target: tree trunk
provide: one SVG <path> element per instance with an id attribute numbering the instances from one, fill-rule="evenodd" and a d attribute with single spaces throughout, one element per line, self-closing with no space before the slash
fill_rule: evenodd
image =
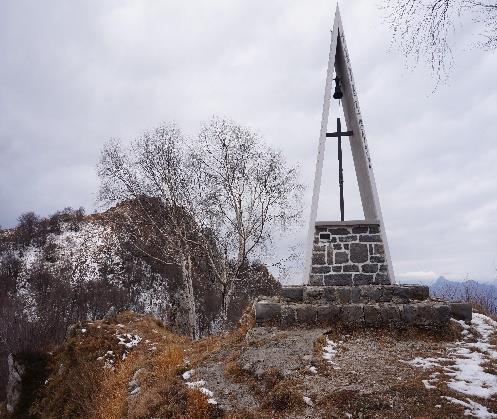
<path id="1" fill-rule="evenodd" d="M 222 283 L 222 287 L 221 292 L 222 296 L 221 307 L 221 319 L 225 325 L 228 321 L 229 307 L 230 307 L 231 301 L 234 291 L 234 284 L 232 280 L 227 279 L 226 281 Z"/>
<path id="2" fill-rule="evenodd" d="M 198 339 L 200 336 L 197 316 L 196 309 L 195 298 L 194 294 L 192 272 L 191 257 L 189 254 L 186 258 L 183 254 L 182 259 L 182 274 L 187 298 L 188 312 L 188 318 L 190 330 L 191 335 L 193 339 Z"/>

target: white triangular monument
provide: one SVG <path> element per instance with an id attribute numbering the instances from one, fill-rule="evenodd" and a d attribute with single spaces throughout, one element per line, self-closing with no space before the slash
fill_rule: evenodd
<path id="1" fill-rule="evenodd" d="M 303 283 L 314 285 L 348 285 L 393 284 L 395 280 L 385 229 L 362 117 L 354 81 L 350 59 L 345 40 L 339 9 L 337 5 L 331 39 L 321 124 L 306 248 Z M 365 220 L 345 221 L 316 221 L 317 214 L 326 142 L 336 140 L 330 138 L 328 123 L 332 98 L 334 74 L 339 81 L 343 95 L 342 101 L 344 118 L 348 130 L 352 131 L 348 139 L 351 149 Z"/>

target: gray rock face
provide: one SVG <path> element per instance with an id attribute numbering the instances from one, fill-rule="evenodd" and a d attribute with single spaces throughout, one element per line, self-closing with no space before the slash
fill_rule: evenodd
<path id="1" fill-rule="evenodd" d="M 6 408 L 9 413 L 13 413 L 19 401 L 21 395 L 22 387 L 22 378 L 25 372 L 25 367 L 21 364 L 17 362 L 12 354 L 9 354 L 8 359 L 8 381 L 6 391 Z"/>

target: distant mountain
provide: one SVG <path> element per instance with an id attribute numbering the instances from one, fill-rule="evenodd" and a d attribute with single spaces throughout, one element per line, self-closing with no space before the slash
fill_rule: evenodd
<path id="1" fill-rule="evenodd" d="M 430 287 L 430 292 L 433 297 L 446 299 L 449 300 L 458 300 L 471 302 L 492 314 L 497 314 L 497 281 L 495 284 L 478 282 L 478 281 L 471 280 L 459 282 L 460 281 L 450 281 L 443 277 L 439 277 Z"/>

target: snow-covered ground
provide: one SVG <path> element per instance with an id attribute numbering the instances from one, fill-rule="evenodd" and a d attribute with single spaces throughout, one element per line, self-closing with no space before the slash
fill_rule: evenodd
<path id="1" fill-rule="evenodd" d="M 497 376 L 485 370 L 485 364 L 493 363 L 497 358 L 497 348 L 490 343 L 491 335 L 497 331 L 497 322 L 486 316 L 475 312 L 470 325 L 462 321 L 458 322 L 463 329 L 462 333 L 463 339 L 448 346 L 446 356 L 438 358 L 423 358 L 419 357 L 407 362 L 412 366 L 429 370 L 434 369 L 439 370 L 431 374 L 427 380 L 422 380 L 427 389 L 433 389 L 444 383 L 451 389 L 461 394 L 462 400 L 451 397 L 444 397 L 451 402 L 465 407 L 466 414 L 482 418 L 497 418 L 497 414 L 488 411 L 488 409 L 469 397 L 474 397 L 484 399 L 488 399 L 497 395 Z"/>

